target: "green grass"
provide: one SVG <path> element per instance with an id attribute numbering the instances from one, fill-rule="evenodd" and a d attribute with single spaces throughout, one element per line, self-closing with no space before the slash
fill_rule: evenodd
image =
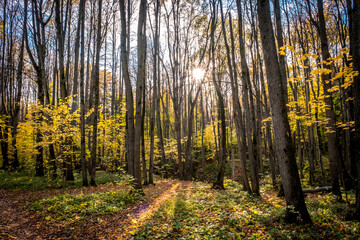
<path id="1" fill-rule="evenodd" d="M 336 202 L 332 196 L 327 194 L 306 199 L 309 210 L 315 225 L 291 224 L 284 222 L 283 217 L 285 213 L 284 200 L 277 197 L 275 192 L 267 193 L 262 189 L 262 197 L 254 197 L 241 190 L 237 183 L 227 180 L 226 185 L 227 190 L 223 191 L 210 189 L 210 185 L 206 185 L 202 183 L 194 183 L 191 188 L 183 190 L 174 198 L 167 200 L 150 219 L 144 222 L 132 233 L 135 239 L 358 239 L 360 232 L 360 222 L 345 222 L 343 210 L 347 208 L 345 203 Z"/>
<path id="2" fill-rule="evenodd" d="M 56 179 L 52 179 L 48 176 L 40 177 L 35 177 L 33 172 L 26 171 L 18 172 L 6 172 L 2 170 L 0 172 L 0 188 L 6 189 L 19 190 L 43 190 L 48 189 L 71 188 L 76 188 L 82 186 L 82 181 L 81 174 L 77 173 L 74 173 L 75 181 L 64 181 L 64 179 L 60 177 Z M 115 183 L 119 183 L 123 181 L 127 181 L 129 177 L 126 175 L 121 175 L 118 173 L 110 173 L 102 171 L 98 171 L 96 174 L 96 183 L 99 185 L 108 183 L 110 184 Z"/>
<path id="3" fill-rule="evenodd" d="M 86 216 L 96 214 L 109 214 L 116 213 L 128 205 L 142 198 L 142 194 L 133 193 L 129 193 L 129 189 L 122 189 L 120 190 L 105 192 L 101 192 L 90 194 L 81 194 L 73 195 L 67 194 L 59 195 L 38 201 L 33 204 L 33 209 L 38 212 L 42 212 L 46 216 L 45 219 L 48 220 L 54 219 L 58 221 L 68 221 L 72 222 L 84 219 Z"/>

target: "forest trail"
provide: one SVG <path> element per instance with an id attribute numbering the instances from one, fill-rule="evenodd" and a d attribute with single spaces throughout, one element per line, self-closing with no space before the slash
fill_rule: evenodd
<path id="1" fill-rule="evenodd" d="M 47 221 L 45 216 L 33 211 L 32 203 L 49 197 L 64 194 L 89 194 L 99 192 L 105 192 L 114 191 L 123 187 L 121 186 L 105 185 L 94 187 L 70 189 L 57 189 L 36 191 L 22 190 L 17 191 L 11 190 L 0 189 L 0 239 L 120 239 L 128 239 L 134 231 L 156 211 L 168 200 L 175 197 L 180 191 L 192 185 L 192 182 L 169 180 L 160 180 L 154 185 L 144 186 L 145 199 L 137 202 L 121 210 L 117 213 L 112 215 L 94 215 L 88 216 L 82 221 L 74 222 L 67 224 L 63 222 Z"/>
<path id="2" fill-rule="evenodd" d="M 51 199 L 57 196 L 65 196 L 68 200 L 73 196 L 80 196 L 86 198 L 94 193 L 98 195 L 102 193 L 111 195 L 119 190 L 129 191 L 124 186 L 112 185 L 103 185 L 95 187 L 69 189 L 33 191 L 27 190 L 8 190 L 0 189 L 0 239 L 259 239 L 285 239 L 289 238 L 308 239 L 356 239 L 359 234 L 359 223 L 345 221 L 343 212 L 347 208 L 346 203 L 334 203 L 334 196 L 327 194 L 308 194 L 306 200 L 315 225 L 288 224 L 282 220 L 285 209 L 284 199 L 277 197 L 277 192 L 267 188 L 261 188 L 261 197 L 255 197 L 243 191 L 241 185 L 230 180 L 225 181 L 226 190 L 214 190 L 209 183 L 184 181 L 168 179 L 159 179 L 156 184 L 142 187 L 146 196 L 125 205 L 114 213 L 108 213 L 104 207 L 96 212 L 88 212 L 84 215 L 77 214 L 71 215 L 66 215 L 67 211 L 51 211 L 49 205 L 43 204 L 43 209 L 35 210 L 35 204 L 43 199 Z M 77 201 L 73 206 L 68 201 L 66 207 L 78 207 L 84 203 Z M 67 200 L 57 198 L 53 204 L 62 203 Z M 119 197 L 115 202 L 111 202 L 112 206 L 120 206 Z M 87 206 L 87 210 L 92 208 Z"/>

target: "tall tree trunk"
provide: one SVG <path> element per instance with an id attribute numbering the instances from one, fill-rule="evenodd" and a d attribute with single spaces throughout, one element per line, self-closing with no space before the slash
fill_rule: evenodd
<path id="1" fill-rule="evenodd" d="M 17 91 L 14 110 L 12 121 L 12 146 L 14 150 L 12 164 L 11 162 L 12 169 L 17 169 L 19 166 L 18 151 L 17 153 L 16 139 L 17 129 L 19 121 L 20 115 L 20 109 L 22 90 L 23 68 L 24 58 L 24 54 L 25 38 L 26 34 L 25 33 L 27 25 L 27 17 L 28 1 L 24 0 L 24 15 L 23 30 L 19 56 L 16 80 L 17 78 Z"/>
<path id="2" fill-rule="evenodd" d="M 276 32 L 276 36 L 278 47 L 279 48 L 284 46 L 283 35 L 281 20 L 281 16 L 280 5 L 279 0 L 274 0 L 274 8 L 275 18 Z M 279 57 L 279 61 L 280 71 L 283 86 L 286 91 L 284 93 L 285 102 L 289 101 L 288 100 L 287 82 L 286 71 L 286 65 L 285 56 L 278 53 Z"/>
<path id="3" fill-rule="evenodd" d="M 46 42 L 45 29 L 51 18 L 51 16 L 48 17 L 48 19 L 44 19 L 44 15 L 41 13 L 39 13 L 39 8 L 38 4 L 33 0 L 31 3 L 33 18 L 33 23 L 31 26 L 32 34 L 30 39 L 26 29 L 25 33 L 26 35 L 26 47 L 27 51 L 30 61 L 34 68 L 36 73 L 37 95 L 37 99 L 42 107 L 47 103 L 51 103 L 50 102 L 49 92 L 47 88 L 47 79 L 45 59 L 46 57 Z M 36 172 L 36 176 L 44 176 L 44 170 L 43 149 L 42 142 L 43 138 L 42 134 L 38 128 L 36 131 L 36 151 L 37 149 L 35 168 Z M 39 122 L 43 122 L 42 111 L 41 109 L 40 111 L 36 113 Z M 36 54 L 34 54 L 30 48 L 30 42 L 35 44 L 35 48 Z"/>
<path id="4" fill-rule="evenodd" d="M 331 78 L 330 74 L 322 74 L 322 80 L 325 98 L 324 100 L 326 105 L 325 109 L 325 113 L 327 120 L 327 129 L 326 133 L 328 141 L 328 148 L 330 167 L 331 178 L 332 192 L 340 198 L 341 198 L 341 195 L 339 183 L 339 164 L 340 158 L 339 151 L 339 147 L 337 143 L 336 128 L 336 115 L 333 106 L 332 95 L 329 91 L 332 87 Z M 323 8 L 323 0 L 317 0 L 319 23 L 318 29 L 320 37 L 321 45 L 321 52 L 323 61 L 327 61 L 330 57 L 326 29 L 324 13 Z M 330 69 L 330 66 L 326 64 L 323 64 L 323 68 Z"/>
<path id="5" fill-rule="evenodd" d="M 354 77 L 354 86 L 353 90 L 354 100 L 354 114 L 355 126 L 354 147 L 356 148 L 355 153 L 353 157 L 356 164 L 357 171 L 356 194 L 356 211 L 355 216 L 358 221 L 360 218 L 360 160 L 360 147 L 359 149 L 360 141 L 360 74 Z M 349 16 L 350 22 L 350 50 L 353 57 L 353 64 L 354 70 L 360 72 L 360 2 L 355 0 L 347 0 L 348 7 L 350 12 Z"/>
<path id="6" fill-rule="evenodd" d="M 279 164 L 280 172 L 282 179 L 282 183 L 284 190 L 287 207 L 286 217 L 290 221 L 296 220 L 297 214 L 293 211 L 291 211 L 291 206 L 295 207 L 295 211 L 299 213 L 304 222 L 308 223 L 312 222 L 305 203 L 297 168 L 293 144 L 292 144 L 290 128 L 286 108 L 286 103 L 284 97 L 285 91 L 281 77 L 280 68 L 277 58 L 277 54 L 273 30 L 271 21 L 269 0 L 257 0 L 259 25 L 261 37 L 269 90 L 270 102 L 272 110 L 272 120 L 274 132 L 275 150 Z"/>
<path id="7" fill-rule="evenodd" d="M 251 134 L 251 128 L 255 131 L 253 121 L 252 123 L 249 102 L 249 87 L 250 79 L 248 66 L 246 61 L 245 50 L 245 45 L 243 37 L 242 25 L 242 17 L 241 4 L 239 0 L 236 1 L 237 5 L 239 32 L 240 58 L 241 56 L 241 77 L 243 86 L 243 99 L 246 123 L 246 134 L 248 146 L 248 150 L 250 161 L 251 188 L 252 193 L 259 195 L 259 179 L 257 161 L 254 154 L 255 150 Z M 236 97 L 235 101 L 237 102 L 238 113 L 239 117 L 238 121 L 242 124 L 241 115 L 240 105 L 238 102 L 238 92 L 237 88 L 238 84 L 236 77 L 236 69 L 234 51 L 235 51 L 234 46 L 235 47 L 232 30 L 232 25 L 230 25 L 231 31 L 232 45 L 233 61 L 235 76 L 234 88 L 236 89 Z M 243 177 L 244 185 L 245 189 L 250 189 L 247 185 L 247 177 L 245 180 L 246 174 L 246 167 L 243 171 Z M 246 140 L 245 138 L 241 140 L 246 144 Z M 244 131 L 245 130 L 244 126 L 240 131 Z M 231 24 L 231 17 L 229 13 L 230 19 Z M 245 162 L 245 159 L 241 160 Z M 243 168 L 246 166 L 243 164 Z"/>
<path id="8" fill-rule="evenodd" d="M 145 76 L 146 68 L 146 16 L 147 0 L 142 0 L 140 4 L 138 26 L 138 40 L 137 38 L 138 46 L 138 67 L 136 87 L 136 99 L 135 106 L 136 104 L 135 120 L 134 147 L 134 167 L 135 189 L 141 189 L 141 174 L 140 153 L 141 131 L 142 131 L 141 124 L 142 115 L 141 114 L 142 101 L 142 96 L 145 85 L 144 86 L 146 75 Z"/>
<path id="9" fill-rule="evenodd" d="M 79 26 L 81 29 L 80 33 L 81 39 L 81 43 L 80 66 L 80 119 L 81 141 L 81 149 L 80 156 L 81 160 L 82 182 L 82 186 L 88 186 L 87 171 L 86 151 L 85 128 L 85 104 L 84 83 L 85 53 L 85 30 L 84 32 L 85 26 L 85 0 L 80 0 L 79 9 L 79 22 L 80 22 Z"/>
<path id="10" fill-rule="evenodd" d="M 62 101 L 65 101 L 68 96 L 68 92 L 67 79 L 65 73 L 64 57 L 65 45 L 64 41 L 65 39 L 65 33 L 63 25 L 63 21 L 62 17 L 63 7 L 59 0 L 55 0 L 55 16 L 56 34 L 58 45 L 59 68 L 60 72 L 60 93 Z M 72 163 L 71 154 L 67 153 L 65 149 L 63 149 L 65 157 L 64 158 L 65 174 L 66 180 L 70 181 L 74 180 L 73 170 Z M 70 137 L 65 137 L 65 142 L 62 148 L 66 148 L 71 145 L 71 141 Z M 67 7 L 66 13 L 68 10 L 68 5 Z M 65 18 L 65 25 L 67 22 Z"/>
<path id="11" fill-rule="evenodd" d="M 154 43 L 153 66 L 153 85 L 151 113 L 150 120 L 150 148 L 149 171 L 149 184 L 153 184 L 154 183 L 153 179 L 154 157 L 154 138 L 155 118 L 157 106 L 157 82 L 158 68 L 157 70 L 158 65 L 157 61 L 158 59 L 159 45 L 159 30 L 158 32 L 159 26 L 159 12 L 160 4 L 159 0 L 155 1 L 155 22 L 154 39 Z M 156 116 L 160 119 L 160 115 Z M 159 136 L 159 138 L 162 137 L 163 136 Z"/>
<path id="12" fill-rule="evenodd" d="M 217 13 L 215 1 L 212 1 L 212 5 L 211 36 L 211 48 L 212 74 L 212 80 L 214 85 L 218 100 L 218 116 L 221 127 L 221 133 L 218 135 L 220 140 L 219 145 L 218 163 L 219 169 L 218 174 L 216 180 L 213 184 L 212 188 L 224 189 L 224 179 L 226 159 L 226 132 L 225 111 L 225 107 L 224 100 L 223 96 L 221 92 L 220 81 L 219 82 L 216 80 L 215 49 L 215 43 L 214 36 L 216 28 L 216 21 L 217 23 L 216 17 Z"/>
<path id="13" fill-rule="evenodd" d="M 96 37 L 96 43 L 95 47 L 96 55 L 95 65 L 93 70 L 92 79 L 93 85 L 94 101 L 93 106 L 89 106 L 94 108 L 94 112 L 92 114 L 92 121 L 93 129 L 92 138 L 91 161 L 90 168 L 91 176 L 90 185 L 96 185 L 96 175 L 97 143 L 97 135 L 98 121 L 98 117 L 99 99 L 100 95 L 99 90 L 99 83 L 100 75 L 99 77 L 100 65 L 100 57 L 101 39 L 102 41 L 101 32 L 102 7 L 102 0 L 99 0 L 98 5 L 98 16 L 97 21 L 98 21 Z"/>
<path id="14" fill-rule="evenodd" d="M 125 9 L 125 5 L 124 1 L 119 1 L 120 8 L 121 22 L 121 60 L 122 72 L 125 84 L 126 100 L 126 110 L 127 108 L 126 117 L 126 125 L 127 129 L 126 140 L 125 147 L 126 145 L 126 153 L 128 169 L 128 173 L 134 177 L 134 117 L 134 113 L 133 92 L 129 72 L 129 59 L 128 54 L 129 49 L 127 47 L 127 38 L 131 37 L 127 31 L 127 27 Z M 130 25 L 130 21 L 128 24 Z"/>
<path id="15" fill-rule="evenodd" d="M 112 22 L 113 20 L 112 39 L 112 75 L 111 94 L 111 116 L 114 118 L 118 110 L 117 108 L 116 93 L 116 88 L 117 84 L 116 83 L 117 67 L 117 63 L 116 44 L 117 41 L 116 36 L 116 25 L 117 27 L 116 18 L 116 11 L 118 11 L 114 9 L 112 18 L 113 17 Z M 113 1 L 113 6 L 115 6 L 116 2 L 116 0 Z"/>

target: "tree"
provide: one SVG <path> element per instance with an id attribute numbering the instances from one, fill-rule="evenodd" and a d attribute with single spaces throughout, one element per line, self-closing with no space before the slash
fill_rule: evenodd
<path id="1" fill-rule="evenodd" d="M 350 50 L 353 57 L 353 69 L 359 73 L 354 77 L 353 97 L 354 95 L 354 109 L 355 131 L 355 143 L 353 147 L 355 147 L 355 156 L 353 156 L 355 159 L 357 170 L 356 195 L 356 207 L 355 218 L 359 220 L 360 218 L 360 156 L 360 149 L 356 146 L 359 146 L 360 142 L 360 1 L 355 1 L 347 0 L 347 6 L 349 10 L 350 24 Z"/>
<path id="2" fill-rule="evenodd" d="M 326 133 L 328 141 L 328 145 L 330 166 L 331 178 L 332 192 L 340 198 L 341 198 L 341 195 L 339 183 L 339 161 L 340 163 L 339 149 L 337 144 L 336 127 L 336 116 L 333 105 L 332 95 L 329 90 L 332 88 L 332 84 L 330 80 L 331 77 L 329 72 L 326 73 L 324 72 L 321 77 L 323 85 L 326 106 L 325 110 L 327 121 L 327 129 Z M 321 47 L 322 60 L 327 61 L 330 57 L 327 35 L 326 30 L 325 20 L 323 8 L 323 0 L 317 0 L 318 13 L 319 20 L 317 24 L 314 20 L 312 21 L 315 25 L 318 31 L 320 37 Z M 331 67 L 327 64 L 323 64 L 323 68 L 330 70 Z M 309 10 L 310 13 L 310 7 Z"/>
<path id="3" fill-rule="evenodd" d="M 134 146 L 134 161 L 133 163 L 134 167 L 135 189 L 141 189 L 141 169 L 140 154 L 141 132 L 142 131 L 141 122 L 143 117 L 141 113 L 142 105 L 143 96 L 144 92 L 146 75 L 145 76 L 146 68 L 146 27 L 147 1 L 143 0 L 140 3 L 139 14 L 137 39 L 138 45 L 138 67 L 136 87 L 136 97 L 135 128 L 134 139 L 135 137 Z"/>
<path id="4" fill-rule="evenodd" d="M 101 35 L 102 34 L 101 30 L 102 8 L 102 0 L 99 0 L 98 5 L 98 20 L 96 38 L 96 43 L 95 47 L 96 55 L 95 65 L 93 69 L 92 80 L 92 88 L 94 96 L 94 102 L 90 101 L 90 105 L 89 107 L 94 109 L 94 112 L 92 113 L 91 122 L 93 126 L 92 141 L 91 156 L 90 169 L 90 173 L 91 178 L 90 183 L 92 185 L 96 185 L 95 179 L 96 175 L 97 142 L 97 138 L 98 118 L 99 112 L 98 112 L 100 96 L 99 95 L 99 81 L 100 55 L 102 38 Z"/>
<path id="5" fill-rule="evenodd" d="M 79 7 L 79 22 L 78 27 L 80 27 L 80 32 L 78 36 L 80 37 L 80 46 L 81 50 L 80 59 L 80 118 L 81 140 L 81 152 L 80 156 L 81 160 L 82 182 L 83 186 L 88 186 L 87 171 L 86 151 L 85 128 L 85 103 L 84 84 L 84 80 L 85 58 L 85 0 L 80 0 Z"/>
<path id="6" fill-rule="evenodd" d="M 20 118 L 20 109 L 22 92 L 23 78 L 24 55 L 25 40 L 27 23 L 28 1 L 24 0 L 24 11 L 23 30 L 21 42 L 20 51 L 17 69 L 17 74 L 16 78 L 17 82 L 17 93 L 15 102 L 15 106 L 13 112 L 11 120 L 12 122 L 12 146 L 14 150 L 11 167 L 15 170 L 16 169 L 20 166 L 16 144 L 16 138 L 17 130 Z"/>
<path id="7" fill-rule="evenodd" d="M 32 22 L 31 26 L 32 34 L 30 37 L 28 33 L 28 29 L 26 29 L 26 47 L 28 55 L 36 73 L 37 79 L 36 78 L 37 90 L 37 98 L 41 106 L 44 106 L 51 101 L 50 100 L 48 85 L 48 81 L 46 71 L 46 64 L 45 66 L 47 36 L 45 34 L 47 24 L 50 22 L 53 12 L 53 7 L 49 8 L 50 3 L 49 1 L 43 2 L 38 3 L 37 1 L 33 0 L 31 1 L 32 17 Z M 42 133 L 38 130 L 36 134 L 37 149 L 36 162 L 36 176 L 44 176 L 43 146 L 41 144 L 43 138 Z M 50 9 L 46 16 L 43 12 L 39 11 L 43 9 Z M 40 123 L 42 120 L 42 113 L 41 110 L 38 114 Z M 35 49 L 36 54 L 34 54 L 31 48 Z"/>
<path id="8" fill-rule="evenodd" d="M 290 129 L 286 109 L 286 105 L 284 97 L 284 91 L 283 80 L 281 79 L 280 68 L 278 60 L 270 14 L 269 0 L 258 0 L 257 4 L 258 8 L 259 27 L 260 31 L 267 78 L 270 102 L 272 113 L 272 121 L 274 133 L 275 151 L 276 157 L 279 163 L 280 173 L 284 190 L 286 203 L 287 205 L 286 217 L 289 221 L 293 221 L 296 219 L 297 211 L 305 223 L 311 223 L 311 219 L 306 207 L 300 181 L 292 142 Z M 294 206 L 295 212 L 290 209 Z"/>
<path id="9" fill-rule="evenodd" d="M 212 12 L 211 19 L 210 47 L 210 51 L 212 64 L 212 81 L 215 87 L 218 103 L 218 114 L 221 127 L 219 141 L 220 139 L 219 147 L 218 164 L 219 168 L 216 180 L 213 184 L 213 188 L 218 189 L 224 189 L 224 179 L 226 159 L 227 159 L 226 152 L 227 152 L 226 147 L 226 129 L 225 110 L 225 106 L 223 94 L 221 92 L 220 78 L 216 81 L 215 58 L 215 39 L 214 37 L 216 28 L 217 20 L 217 5 L 214 0 L 211 3 L 211 8 Z M 219 9 L 222 11 L 222 4 Z"/>
<path id="10" fill-rule="evenodd" d="M 150 122 L 150 148 L 149 171 L 149 184 L 153 184 L 154 183 L 153 179 L 154 159 L 154 137 L 155 123 L 155 119 L 157 111 L 158 106 L 157 97 L 158 86 L 157 85 L 158 80 L 157 78 L 158 74 L 158 70 L 159 38 L 159 21 L 160 1 L 158 0 L 154 2 L 155 8 L 155 21 L 154 38 L 154 42 L 153 65 L 153 83 L 152 100 Z M 158 114 L 158 118 L 160 119 L 160 115 Z M 162 136 L 158 137 L 162 140 Z"/>

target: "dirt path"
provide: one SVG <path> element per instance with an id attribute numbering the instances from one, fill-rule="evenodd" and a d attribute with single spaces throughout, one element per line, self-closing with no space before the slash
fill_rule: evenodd
<path id="1" fill-rule="evenodd" d="M 121 187 L 115 186 L 103 186 L 65 190 L 24 191 L 15 191 L 0 189 L 0 239 L 126 239 L 131 236 L 130 232 L 136 229 L 141 223 L 147 219 L 167 200 L 175 196 L 180 189 L 186 188 L 192 184 L 192 182 L 168 180 L 162 180 L 153 185 L 144 187 L 146 201 L 139 201 L 115 214 L 111 215 L 92 215 L 87 217 L 82 221 L 64 225 L 64 223 L 53 221 L 46 221 L 43 215 L 32 212 L 29 208 L 32 202 L 40 200 L 52 196 L 66 193 L 69 194 L 77 194 L 82 193 L 87 194 L 102 191 L 102 192 L 113 191 Z"/>

